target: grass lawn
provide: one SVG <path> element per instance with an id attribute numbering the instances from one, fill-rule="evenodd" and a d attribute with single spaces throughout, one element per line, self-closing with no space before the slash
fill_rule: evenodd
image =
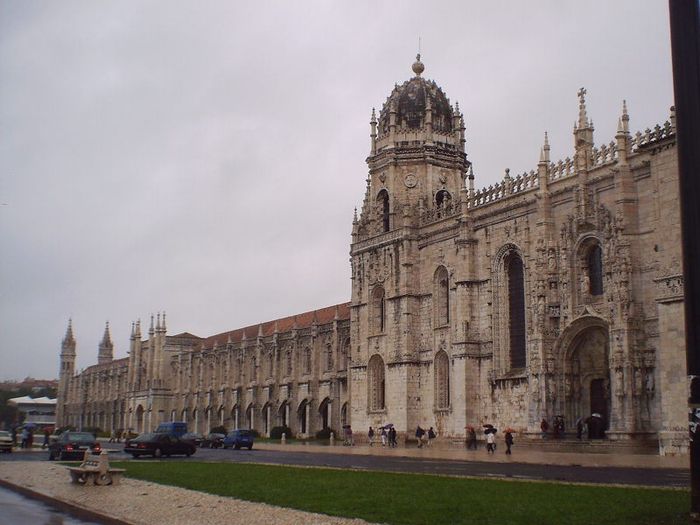
<path id="1" fill-rule="evenodd" d="M 114 464 L 126 469 L 129 477 L 201 491 L 208 493 L 339 516 L 360 518 L 368 521 L 393 524 L 541 524 L 584 524 L 597 523 L 612 524 L 654 525 L 691 523 L 687 517 L 690 503 L 689 491 L 608 487 L 457 478 L 414 474 L 402 474 L 225 463 L 205 463 L 166 461 L 147 461 Z"/>

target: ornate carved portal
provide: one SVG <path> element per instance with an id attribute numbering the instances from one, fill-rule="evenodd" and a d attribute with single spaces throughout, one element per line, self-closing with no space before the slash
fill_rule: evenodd
<path id="1" fill-rule="evenodd" d="M 563 391 L 564 405 L 563 409 L 568 428 L 573 430 L 577 420 L 581 418 L 586 419 L 594 413 L 600 414 L 603 421 L 603 428 L 608 429 L 610 422 L 610 410 L 611 406 L 609 368 L 609 337 L 607 329 L 601 326 L 591 326 L 580 331 L 572 340 L 565 350 L 564 358 Z"/>

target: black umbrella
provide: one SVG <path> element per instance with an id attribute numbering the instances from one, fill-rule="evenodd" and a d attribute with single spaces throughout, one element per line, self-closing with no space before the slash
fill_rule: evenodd
<path id="1" fill-rule="evenodd" d="M 491 433 L 495 434 L 497 431 L 497 429 L 492 426 L 489 426 L 491 427 L 485 429 L 484 432 L 484 434 L 488 434 Z"/>

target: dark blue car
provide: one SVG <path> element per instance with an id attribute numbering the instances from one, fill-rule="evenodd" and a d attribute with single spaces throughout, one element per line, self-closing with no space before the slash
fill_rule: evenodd
<path id="1" fill-rule="evenodd" d="M 253 447 L 254 435 L 251 430 L 240 429 L 238 430 L 234 430 L 228 433 L 228 435 L 223 439 L 223 448 L 229 448 L 231 447 L 237 450 L 243 447 L 248 448 L 250 451 Z"/>

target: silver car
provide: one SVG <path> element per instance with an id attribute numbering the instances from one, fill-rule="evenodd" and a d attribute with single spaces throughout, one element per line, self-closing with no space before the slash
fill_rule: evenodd
<path id="1" fill-rule="evenodd" d="M 0 431 L 0 451 L 8 453 L 12 452 L 13 445 L 13 441 L 10 432 L 6 431 Z"/>

